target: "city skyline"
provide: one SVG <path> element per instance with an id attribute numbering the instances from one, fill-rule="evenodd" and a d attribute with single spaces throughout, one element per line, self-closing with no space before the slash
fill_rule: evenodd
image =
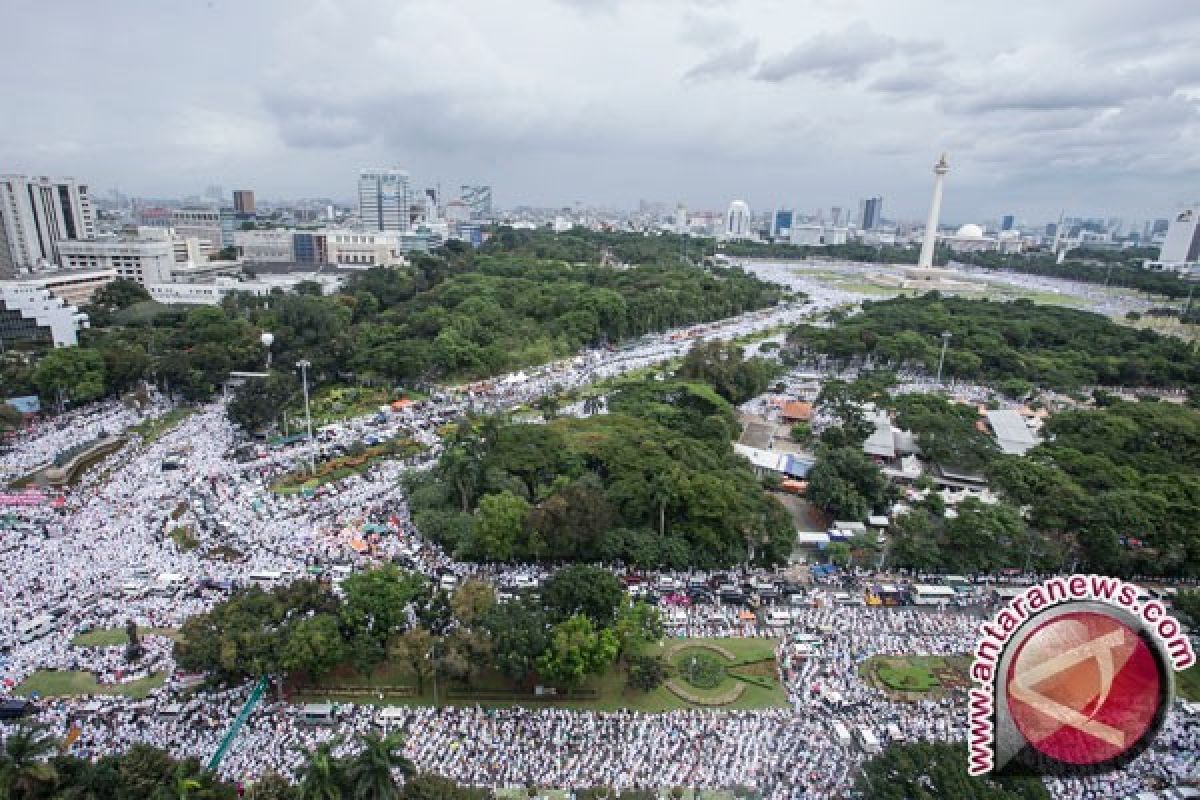
<path id="1" fill-rule="evenodd" d="M 620 0 L 547 0 L 515 10 L 472 4 L 450 8 L 422 1 L 400 9 L 380 3 L 234 5 L 214 0 L 202 6 L 137 8 L 139 25 L 129 27 L 115 5 L 79 5 L 68 25 L 41 7 L 9 10 L 13 68 L 0 96 L 16 113 L 0 135 L 3 168 L 27 174 L 72 175 L 94 187 L 145 196 L 186 195 L 211 184 L 253 187 L 259 196 L 353 196 L 358 171 L 373 164 L 405 168 L 418 186 L 491 184 L 499 207 L 585 205 L 632 208 L 641 197 L 715 210 L 740 197 L 756 212 L 779 207 L 808 211 L 882 195 L 890 219 L 920 219 L 925 211 L 928 160 L 947 150 L 956 166 L 942 214 L 948 220 L 972 221 L 1014 213 L 1028 220 L 1052 220 L 1062 211 L 1140 219 L 1162 217 L 1195 198 L 1200 171 L 1200 59 L 1189 46 L 1200 26 L 1184 2 L 1143 3 L 1133 21 L 1116 2 L 957 8 L 936 4 L 814 3 L 802 8 L 779 3 L 636 3 Z M 55 28 L 55 59 L 39 58 L 48 24 Z M 981 28 L 1013 31 L 988 43 L 971 33 Z"/>

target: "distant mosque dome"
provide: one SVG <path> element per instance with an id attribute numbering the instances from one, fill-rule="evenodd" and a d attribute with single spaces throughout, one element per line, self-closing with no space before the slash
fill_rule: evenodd
<path id="1" fill-rule="evenodd" d="M 983 238 L 984 234 L 983 228 L 976 224 L 964 224 L 956 231 L 955 238 Z"/>

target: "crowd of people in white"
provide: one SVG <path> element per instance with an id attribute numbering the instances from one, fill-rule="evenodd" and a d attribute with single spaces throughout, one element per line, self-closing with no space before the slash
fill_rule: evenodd
<path id="1" fill-rule="evenodd" d="M 167 681 L 144 701 L 115 697 L 42 699 L 36 717 L 61 734 L 73 723 L 81 730 L 71 752 L 92 758 L 143 741 L 206 760 L 213 754 L 250 693 L 250 688 L 182 694 L 166 637 L 144 636 L 147 653 L 134 665 L 125 664 L 123 647 L 74 647 L 72 640 L 81 629 L 122 627 L 128 618 L 145 628 L 175 628 L 223 598 L 222 584 L 297 580 L 310 566 L 342 563 L 357 567 L 402 556 L 428 574 L 479 575 L 500 586 L 545 577 L 540 567 L 488 567 L 459 563 L 419 536 L 409 519 L 399 479 L 401 471 L 427 467 L 438 453 L 437 425 L 469 404 L 481 409 L 508 407 L 682 354 L 694 341 L 663 334 L 618 351 L 600 351 L 440 398 L 378 420 L 363 417 L 323 428 L 316 440 L 235 459 L 240 442 L 219 402 L 199 410 L 151 445 L 133 439 L 66 492 L 65 507 L 19 506 L 0 511 L 9 523 L 0 533 L 5 574 L 0 593 L 0 696 L 40 669 L 83 670 L 107 686 L 165 672 Z M 332 726 L 301 725 L 295 706 L 268 696 L 250 717 L 219 768 L 228 777 L 249 782 L 269 771 L 292 775 L 316 743 L 338 736 L 341 752 L 354 747 L 354 734 L 383 726 L 406 733 L 405 753 L 421 768 L 478 786 L 749 787 L 790 800 L 845 796 L 865 756 L 858 742 L 843 742 L 831 732 L 831 721 L 870 729 L 887 742 L 889 723 L 907 740 L 963 740 L 966 704 L 958 693 L 921 703 L 898 702 L 865 682 L 857 669 L 864 659 L 879 654 L 963 655 L 973 647 L 979 619 L 973 611 L 827 607 L 797 609 L 789 626 L 771 631 L 780 639 L 778 661 L 790 708 L 745 711 L 695 710 L 659 714 L 581 711 L 564 708 L 411 708 L 384 721 L 374 705 L 340 706 Z M 1122 773 L 1086 780 L 1050 780 L 1055 797 L 1119 797 L 1159 780 L 1200 779 L 1200 719 L 1173 713 L 1155 745 Z M 0 481 L 12 480 L 99 433 L 122 430 L 163 408 L 157 401 L 147 413 L 111 404 L 71 412 L 22 434 L 0 458 Z M 309 446 L 328 452 L 367 436 L 412 438 L 426 447 L 421 456 L 378 463 L 367 471 L 307 494 L 277 495 L 270 484 L 306 460 Z M 761 626 L 738 618 L 735 610 L 713 605 L 668 628 L 672 637 L 766 635 Z M 702 333 L 727 338 L 778 325 L 842 299 L 831 296 L 808 306 L 748 315 Z M 375 537 L 370 555 L 349 548 L 367 524 L 387 527 L 392 533 Z M 35 638 L 23 634 L 23 623 L 49 614 L 53 630 Z M 820 645 L 801 654 L 790 636 L 795 632 L 816 635 Z M 193 532 L 201 547 L 183 547 L 170 533 L 181 527 Z"/>

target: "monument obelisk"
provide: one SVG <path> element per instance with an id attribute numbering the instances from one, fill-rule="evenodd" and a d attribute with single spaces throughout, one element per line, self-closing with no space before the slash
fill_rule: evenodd
<path id="1" fill-rule="evenodd" d="M 936 241 L 943 187 L 944 176 L 950 170 L 944 153 L 934 167 L 935 179 L 934 190 L 918 264 L 918 268 L 925 268 L 932 267 Z"/>

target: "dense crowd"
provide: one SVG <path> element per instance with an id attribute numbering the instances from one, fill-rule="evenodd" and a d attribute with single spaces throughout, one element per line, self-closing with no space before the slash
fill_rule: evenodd
<path id="1" fill-rule="evenodd" d="M 222 585 L 295 580 L 313 566 L 361 566 L 398 558 L 429 575 L 480 576 L 502 588 L 545 578 L 545 568 L 460 563 L 420 536 L 412 524 L 398 478 L 404 470 L 428 468 L 439 451 L 435 429 L 464 410 L 510 407 L 680 355 L 700 338 L 744 336 L 846 300 L 837 293 L 818 296 L 815 303 L 760 312 L 702 330 L 655 336 L 618 350 L 597 350 L 563 362 L 439 395 L 412 408 L 325 426 L 312 440 L 280 447 L 246 446 L 231 427 L 220 402 L 200 409 L 152 444 L 134 440 L 92 469 L 79 485 L 67 491 L 65 507 L 23 506 L 9 510 L 14 519 L 0 535 L 6 580 L 0 586 L 0 680 L 8 690 L 39 669 L 84 670 L 108 686 L 163 672 L 167 682 L 144 702 L 112 697 L 43 700 L 37 717 L 59 733 L 78 726 L 72 753 L 93 757 L 145 741 L 206 760 L 214 753 L 249 695 L 250 686 L 182 695 L 167 638 L 144 636 L 147 651 L 137 665 L 125 665 L 123 647 L 75 647 L 70 642 L 81 629 L 122 627 L 129 618 L 144 628 L 173 628 L 222 599 Z M 831 721 L 887 739 L 962 740 L 966 706 L 960 693 L 918 703 L 897 702 L 862 679 L 858 666 L 873 654 L 955 655 L 972 649 L 979 619 L 972 612 L 833 606 L 795 608 L 789 624 L 771 629 L 729 605 L 701 604 L 668 619 L 669 636 L 779 636 L 778 664 L 790 707 L 741 711 L 597 712 L 562 709 L 410 708 L 384 719 L 369 705 L 340 706 L 333 726 L 304 726 L 295 706 L 270 696 L 254 711 L 221 765 L 222 775 L 247 782 L 271 770 L 293 775 L 316 743 L 339 736 L 338 753 L 355 747 L 353 734 L 385 726 L 406 733 L 406 754 L 421 768 L 476 786 L 747 786 L 789 800 L 844 796 L 864 757 L 860 743 L 835 736 Z M 1111 797 L 1146 786 L 1148 780 L 1200 777 L 1196 761 L 1200 724 L 1194 717 L 1172 716 L 1155 746 L 1119 776 L 1049 783 L 1056 797 Z M 146 416 L 113 404 L 68 413 L 17 437 L 0 459 L 0 479 L 16 478 L 97 433 L 120 431 Z M 425 450 L 404 460 L 387 460 L 309 493 L 279 494 L 271 485 L 312 458 L 326 459 L 367 438 L 412 438 Z M 50 613 L 54 631 L 27 641 L 21 624 Z"/>

